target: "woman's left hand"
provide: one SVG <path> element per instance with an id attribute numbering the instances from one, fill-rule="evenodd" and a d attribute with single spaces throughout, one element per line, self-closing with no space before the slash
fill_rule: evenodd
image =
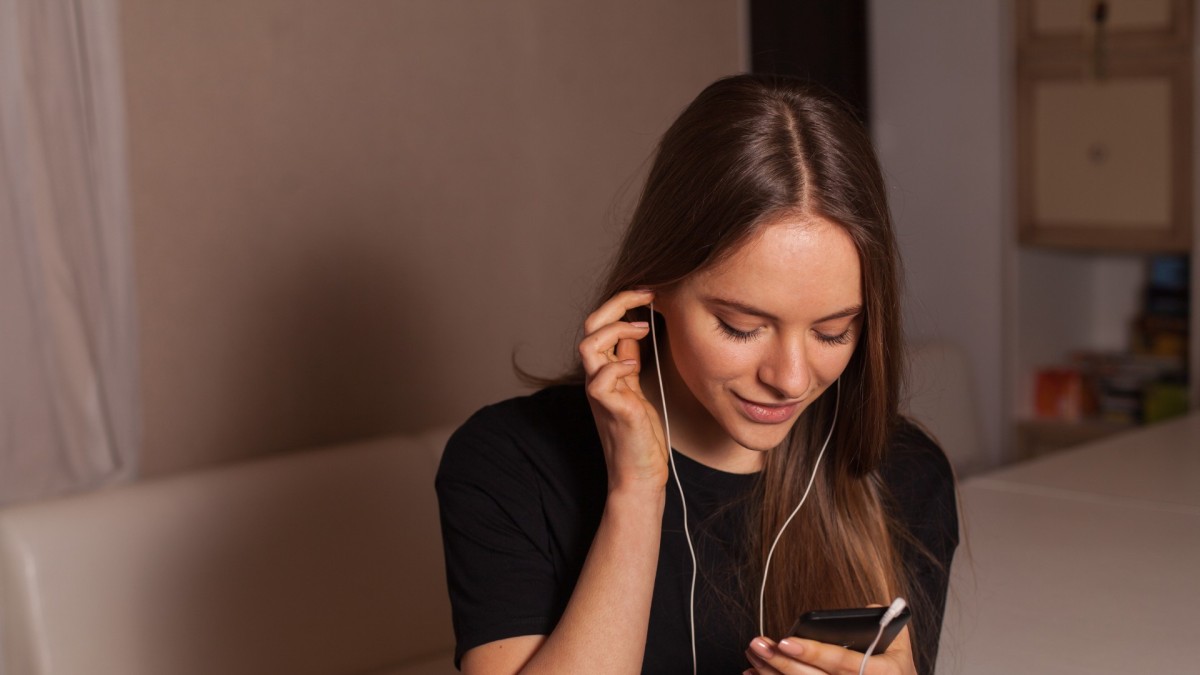
<path id="1" fill-rule="evenodd" d="M 758 637 L 753 639 L 746 654 L 752 666 L 743 675 L 857 675 L 863 660 L 862 653 L 830 644 L 794 637 L 785 638 L 777 644 L 765 637 Z M 915 675 L 916 671 L 911 649 L 909 630 L 905 627 L 885 652 L 870 657 L 865 670 L 865 675 Z"/>

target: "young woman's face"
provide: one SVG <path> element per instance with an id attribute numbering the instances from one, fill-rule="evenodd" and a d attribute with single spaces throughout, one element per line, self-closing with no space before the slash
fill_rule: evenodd
<path id="1" fill-rule="evenodd" d="M 860 336 L 862 302 L 860 263 L 853 241 L 841 227 L 823 218 L 786 218 L 767 225 L 724 261 L 661 293 L 655 305 L 666 321 L 670 356 L 664 372 L 675 447 L 727 470 L 755 470 L 762 462 L 759 452 L 777 446 L 807 407 L 837 380 L 849 361 Z"/>

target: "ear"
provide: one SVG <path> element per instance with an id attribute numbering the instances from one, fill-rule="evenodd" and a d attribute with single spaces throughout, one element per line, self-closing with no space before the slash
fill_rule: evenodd
<path id="1" fill-rule="evenodd" d="M 655 296 L 651 306 L 655 314 L 661 315 L 666 314 L 670 314 L 673 310 L 677 288 L 675 284 L 655 291 Z"/>

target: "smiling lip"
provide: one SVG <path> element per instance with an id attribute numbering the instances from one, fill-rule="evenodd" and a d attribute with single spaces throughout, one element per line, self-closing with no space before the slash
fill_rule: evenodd
<path id="1" fill-rule="evenodd" d="M 791 419 L 799 403 L 780 405 L 763 404 L 747 400 L 735 394 L 744 413 L 749 419 L 755 422 L 765 424 L 778 424 L 783 423 Z"/>

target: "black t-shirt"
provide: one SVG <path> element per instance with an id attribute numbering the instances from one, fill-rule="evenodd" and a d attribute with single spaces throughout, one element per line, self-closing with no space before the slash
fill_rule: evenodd
<path id="1" fill-rule="evenodd" d="M 496 640 L 523 635 L 548 635 L 553 631 L 571 595 L 601 517 L 607 493 L 607 475 L 602 448 L 582 386 L 550 388 L 483 408 L 468 420 L 449 440 L 436 479 L 456 640 L 456 663 L 468 649 Z M 757 477 L 718 471 L 675 453 L 700 567 L 696 591 L 697 659 L 700 673 L 742 673 L 749 665 L 743 653 L 757 632 L 755 619 L 728 598 L 736 586 L 733 574 L 739 558 L 743 516 L 734 506 L 750 491 Z M 933 625 L 940 627 L 951 559 L 959 537 L 952 472 L 941 450 L 926 436 L 907 424 L 894 438 L 883 471 L 898 519 L 936 560 L 935 564 L 898 539 L 906 563 L 929 603 L 920 609 L 936 614 Z M 678 493 L 671 479 L 668 488 L 643 672 L 657 674 L 693 672 L 687 611 L 692 564 L 684 534 Z M 917 666 L 924 672 L 932 669 L 939 635 L 917 633 Z"/>

